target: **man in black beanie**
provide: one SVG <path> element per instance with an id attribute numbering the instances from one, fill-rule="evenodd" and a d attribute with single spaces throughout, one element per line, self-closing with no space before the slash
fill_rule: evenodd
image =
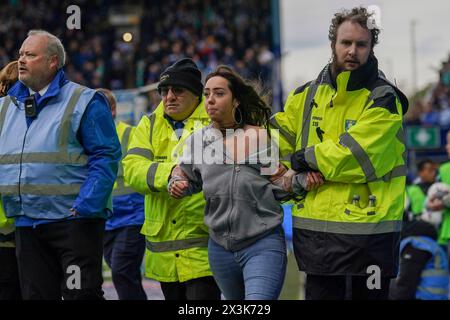
<path id="1" fill-rule="evenodd" d="M 208 230 L 203 221 L 205 202 L 201 193 L 179 200 L 170 197 L 167 191 L 167 186 L 173 169 L 177 164 L 173 150 L 180 150 L 186 139 L 195 129 L 208 125 L 210 121 L 204 108 L 202 96 L 203 88 L 200 71 L 191 59 L 185 57 L 169 67 L 161 74 L 158 90 L 163 100 L 149 117 L 143 117 L 138 125 L 130 142 L 127 154 L 122 163 L 126 182 L 137 191 L 145 195 L 145 220 L 141 232 L 146 236 L 146 257 L 145 276 L 159 281 L 166 300 L 182 300 L 213 299 L 220 300 L 221 294 L 212 276 L 207 256 Z"/>
<path id="2" fill-rule="evenodd" d="M 180 86 L 192 92 L 197 97 L 201 98 L 203 91 L 203 85 L 201 81 L 201 73 L 200 71 L 192 59 L 188 58 L 183 58 L 167 68 L 160 76 L 160 81 L 158 87 L 159 93 L 164 88 L 170 86 Z"/>

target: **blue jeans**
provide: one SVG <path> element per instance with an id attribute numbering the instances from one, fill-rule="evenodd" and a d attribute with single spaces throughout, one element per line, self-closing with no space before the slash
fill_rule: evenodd
<path id="1" fill-rule="evenodd" d="M 285 276 L 287 261 L 286 246 L 284 232 L 281 226 L 279 226 L 266 236 L 247 247 L 234 252 L 226 250 L 215 242 L 210 238 L 208 246 L 208 251 L 210 266 L 214 277 L 225 298 L 229 300 L 276 300 L 281 291 Z"/>

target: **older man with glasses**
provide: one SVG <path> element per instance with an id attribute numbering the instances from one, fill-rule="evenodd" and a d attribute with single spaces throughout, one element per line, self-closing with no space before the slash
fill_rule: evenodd
<path id="1" fill-rule="evenodd" d="M 201 193 L 180 200 L 172 199 L 166 190 L 172 171 L 176 164 L 173 153 L 182 145 L 186 139 L 195 129 L 209 124 L 209 119 L 204 108 L 202 95 L 203 87 L 201 80 L 201 73 L 193 61 L 187 57 L 176 62 L 161 74 L 158 89 L 163 100 L 150 116 L 142 118 L 129 145 L 128 153 L 123 162 L 125 181 L 136 190 L 145 195 L 145 220 L 142 231 L 146 238 L 145 276 L 159 281 L 166 300 L 220 299 L 221 294 L 212 276 L 207 256 L 208 229 L 203 222 L 203 217 L 205 202 Z"/>
<path id="2" fill-rule="evenodd" d="M 65 50 L 60 40 L 54 35 L 42 30 L 30 30 L 19 51 L 18 68 L 18 80 L 9 89 L 6 96 L 0 99 L 0 158 L 9 160 L 1 162 L 0 191 L 6 217 L 14 218 L 17 261 L 22 295 L 25 300 L 92 300 L 103 299 L 102 274 L 103 237 L 106 219 L 111 216 L 111 205 L 110 196 L 116 177 L 121 154 L 120 144 L 106 99 L 94 90 L 69 81 L 64 74 Z"/>

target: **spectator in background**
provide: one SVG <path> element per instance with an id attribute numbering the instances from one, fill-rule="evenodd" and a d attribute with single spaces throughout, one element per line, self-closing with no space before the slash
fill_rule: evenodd
<path id="1" fill-rule="evenodd" d="M 450 237 L 450 197 L 443 198 L 436 198 L 432 197 L 428 199 L 427 206 L 432 211 L 444 210 L 442 219 L 442 223 L 440 226 L 438 236 L 438 243 L 442 246 L 449 248 L 447 252 L 450 256 L 450 249 L 449 245 Z M 440 181 L 450 186 L 450 160 L 440 166 L 439 171 L 439 181 Z M 446 151 L 450 159 L 450 131 L 447 131 L 447 136 Z M 445 204 L 448 200 L 448 205 Z"/>
<path id="2" fill-rule="evenodd" d="M 21 300 L 21 293 L 18 268 L 15 251 L 14 223 L 14 219 L 7 218 L 4 210 L 2 201 L 0 196 L 0 300 Z M 18 61 L 14 61 L 7 64 L 0 72 L 0 97 L 4 97 L 7 93 L 9 89 L 18 79 Z M 0 104 L 0 114 L 2 114 L 3 108 L 8 107 Z"/>
<path id="3" fill-rule="evenodd" d="M 448 300 L 449 273 L 448 266 L 448 259 L 445 251 L 437 244 L 437 233 L 435 227 L 425 221 L 417 220 L 406 223 L 403 229 L 401 236 L 399 273 L 397 277 L 391 281 L 390 292 L 389 298 L 392 300 Z"/>
<path id="4" fill-rule="evenodd" d="M 422 109 L 421 113 L 419 117 L 420 117 L 421 124 L 426 125 L 437 125 L 439 122 L 439 111 L 434 108 L 433 105 L 432 101 L 427 101 L 419 105 L 423 108 Z"/>
<path id="5" fill-rule="evenodd" d="M 429 187 L 435 182 L 436 178 L 436 166 L 434 162 L 430 159 L 426 159 L 421 161 L 417 165 L 417 171 L 418 179 L 411 185 L 406 188 L 406 191 L 409 202 L 409 212 L 411 213 L 410 218 L 413 218 L 421 214 L 425 205 L 425 200 Z"/>
<path id="6" fill-rule="evenodd" d="M 193 58 L 204 73 L 208 73 L 220 64 L 233 65 L 240 65 L 239 73 L 247 78 L 253 79 L 258 78 L 262 81 L 264 86 L 270 86 L 271 71 L 270 64 L 274 55 L 269 51 L 270 43 L 267 38 L 270 28 L 270 1 L 257 1 L 251 0 L 243 2 L 234 1 L 218 2 L 205 2 L 198 0 L 191 1 L 190 4 L 169 0 L 160 5 L 160 12 L 153 10 L 147 10 L 145 15 L 141 22 L 142 39 L 154 39 L 152 45 L 140 49 L 147 64 L 146 69 L 149 75 L 145 74 L 145 79 L 151 79 L 149 65 L 155 71 L 155 63 L 161 72 L 163 66 L 174 60 L 178 56 L 185 55 L 198 58 Z M 167 56 L 171 59 L 163 64 L 160 56 Z M 166 41 L 160 40 L 166 34 L 172 46 Z M 142 47 L 150 42 L 151 41 L 142 41 Z M 258 6 L 258 12 L 254 11 L 254 6 Z M 250 48 L 248 44 L 258 44 Z"/>
<path id="7" fill-rule="evenodd" d="M 142 285 L 141 268 L 142 261 L 145 249 L 145 238 L 140 232 L 144 219 L 144 197 L 140 194 L 134 191 L 124 180 L 122 163 L 120 162 L 116 181 L 114 185 L 113 194 L 113 216 L 106 222 L 104 240 L 104 257 L 106 262 L 111 269 L 112 280 L 120 300 L 146 300 L 147 298 Z M 123 122 L 117 122 L 116 128 L 122 150 L 122 158 L 126 155 L 128 148 L 128 144 L 134 133 L 135 128 Z M 113 118 L 116 119 L 116 112 L 117 104 L 114 94 L 109 90 L 101 88 L 96 91 L 105 95 L 108 101 Z"/>
<path id="8" fill-rule="evenodd" d="M 425 96 L 416 99 L 413 107 L 407 115 L 406 120 L 408 124 L 421 125 L 419 124 L 428 125 L 435 125 L 446 126 L 450 125 L 450 54 L 449 59 L 442 62 L 442 66 L 439 72 L 439 79 L 436 83 L 425 89 Z"/>
<path id="9" fill-rule="evenodd" d="M 60 21 L 70 3 L 68 0 L 60 1 L 53 0 L 44 2 L 3 2 L 0 6 L 0 39 L 3 45 L 0 51 L 0 67 L 15 58 L 19 44 L 14 40 L 25 37 L 26 30 L 39 26 L 43 27 L 60 36 L 67 47 L 68 55 L 66 72 L 69 79 L 91 87 L 109 87 L 115 89 L 133 88 L 139 85 L 157 82 L 157 76 L 162 72 L 164 67 L 183 56 L 191 56 L 205 75 L 219 64 L 234 65 L 239 62 L 243 67 L 242 73 L 253 78 L 260 78 L 265 86 L 270 86 L 271 71 L 266 62 L 271 59 L 267 49 L 272 45 L 266 35 L 270 34 L 270 1 L 247 0 L 243 2 L 238 0 L 217 2 L 194 0 L 187 3 L 175 0 L 135 1 L 132 5 L 143 9 L 136 12 L 136 17 L 140 19 L 139 32 L 129 44 L 120 39 L 116 39 L 117 29 L 108 22 L 110 15 L 116 12 L 123 12 L 122 5 L 127 9 L 127 4 L 112 3 L 101 0 L 93 0 L 83 3 L 82 12 L 82 28 L 78 30 L 68 30 Z M 268 45 L 254 45 L 259 43 Z M 142 64 L 142 69 L 137 68 Z"/>
<path id="10" fill-rule="evenodd" d="M 413 105 L 405 116 L 405 125 L 420 125 L 422 124 L 421 119 L 422 113 L 425 107 L 424 108 L 424 103 L 423 99 L 417 99 L 412 103 Z"/>

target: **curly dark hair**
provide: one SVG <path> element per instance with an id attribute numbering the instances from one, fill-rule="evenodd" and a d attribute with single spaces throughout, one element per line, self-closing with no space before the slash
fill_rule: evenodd
<path id="1" fill-rule="evenodd" d="M 261 87 L 259 82 L 251 82 L 244 79 L 230 67 L 223 65 L 219 65 L 214 71 L 206 76 L 205 83 L 211 78 L 217 76 L 223 77 L 227 80 L 229 89 L 232 93 L 232 95 L 239 103 L 238 107 L 242 115 L 243 124 L 267 127 L 269 119 L 271 115 L 271 110 L 266 101 L 267 97 L 261 94 Z"/>
<path id="2" fill-rule="evenodd" d="M 375 26 L 369 28 L 368 23 L 369 19 L 373 16 L 373 13 L 369 13 L 366 8 L 362 7 L 356 7 L 350 10 L 343 9 L 341 12 L 335 13 L 330 25 L 328 37 L 331 42 L 335 45 L 337 38 L 337 31 L 339 27 L 342 23 L 346 21 L 350 21 L 358 24 L 362 27 L 370 31 L 371 35 L 371 50 L 378 42 L 378 36 L 381 30 Z"/>

